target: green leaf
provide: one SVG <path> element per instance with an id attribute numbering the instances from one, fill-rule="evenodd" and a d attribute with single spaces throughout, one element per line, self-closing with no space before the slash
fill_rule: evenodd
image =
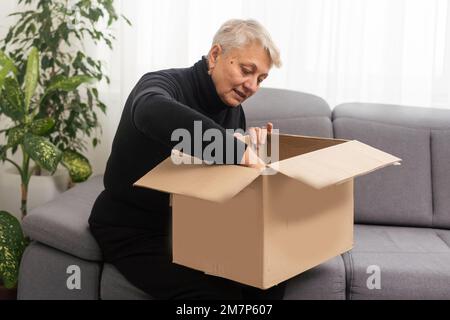
<path id="1" fill-rule="evenodd" d="M 37 48 L 33 47 L 30 52 L 28 58 L 26 71 L 25 78 L 25 106 L 26 110 L 28 110 L 31 98 L 35 91 L 38 83 L 39 69 L 39 53 Z"/>
<path id="2" fill-rule="evenodd" d="M 11 214 L 5 211 L 0 211 L 0 276 L 6 288 L 12 288 L 16 287 L 18 279 L 20 261 L 27 244 L 27 242 L 23 234 L 19 221 Z"/>
<path id="3" fill-rule="evenodd" d="M 4 81 L 4 80 L 9 73 L 12 72 L 15 74 L 17 73 L 17 70 L 12 60 L 2 51 L 0 51 L 0 89 L 2 88 Z"/>
<path id="4" fill-rule="evenodd" d="M 60 162 L 62 156 L 62 152 L 54 145 L 47 139 L 43 137 L 31 134 L 26 134 L 23 140 L 23 144 L 26 152 L 37 164 L 48 171 L 53 174 L 55 172 L 59 162 Z"/>
<path id="5" fill-rule="evenodd" d="M 5 161 L 6 155 L 6 153 L 7 147 L 5 146 L 0 145 L 0 161 Z"/>
<path id="6" fill-rule="evenodd" d="M 132 24 L 130 20 L 125 16 L 122 14 L 121 15 L 121 16 L 126 22 L 129 26 L 132 26 Z"/>
<path id="7" fill-rule="evenodd" d="M 27 38 L 29 35 L 30 32 L 33 36 L 36 32 L 36 28 L 34 24 L 30 24 L 26 31 Z"/>
<path id="8" fill-rule="evenodd" d="M 47 90 L 46 94 L 49 92 L 57 90 L 65 91 L 67 92 L 75 90 L 78 86 L 84 83 L 91 83 L 95 80 L 91 77 L 84 75 L 76 75 L 78 76 L 73 76 L 73 77 L 60 79 L 51 84 Z"/>
<path id="9" fill-rule="evenodd" d="M 14 155 L 17 151 L 18 146 L 16 146 L 11 149 L 11 153 Z"/>
<path id="10" fill-rule="evenodd" d="M 10 28 L 6 37 L 4 40 L 6 44 L 9 43 L 9 42 L 11 39 L 13 35 L 12 28 Z"/>
<path id="11" fill-rule="evenodd" d="M 61 163 L 68 169 L 71 178 L 73 182 L 82 182 L 88 179 L 92 173 L 92 169 L 88 159 L 79 153 L 75 151 L 71 150 L 64 151 Z"/>
<path id="12" fill-rule="evenodd" d="M 24 117 L 25 113 L 23 103 L 23 97 L 18 83 L 16 79 L 10 78 L 6 78 L 4 82 L 4 88 L 3 93 L 1 97 L 2 98 L 0 102 L 2 106 L 2 112 L 7 116 L 16 121 L 20 121 Z"/>
<path id="13" fill-rule="evenodd" d="M 46 134 L 50 132 L 53 128 L 55 124 L 55 120 L 52 118 L 47 117 L 49 118 L 45 118 L 34 120 L 31 124 L 31 131 L 33 134 L 41 136 Z"/>
<path id="14" fill-rule="evenodd" d="M 22 142 L 23 138 L 27 131 L 25 127 L 23 126 L 19 126 L 13 128 L 8 131 L 8 139 L 7 146 L 10 147 L 14 147 L 18 145 Z"/>
<path id="15" fill-rule="evenodd" d="M 84 83 L 92 83 L 95 79 L 91 77 L 84 75 L 78 75 L 69 78 L 65 77 L 58 77 L 47 89 L 41 99 L 39 104 L 42 108 L 44 102 L 48 96 L 52 93 L 56 91 L 69 92 L 74 90 L 80 85 Z"/>

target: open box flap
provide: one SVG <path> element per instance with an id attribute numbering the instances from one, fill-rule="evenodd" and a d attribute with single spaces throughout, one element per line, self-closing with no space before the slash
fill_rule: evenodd
<path id="1" fill-rule="evenodd" d="M 343 143 L 290 158 L 268 165 L 273 169 L 285 175 L 309 185 L 317 189 L 319 189 L 346 181 L 357 176 L 363 175 L 386 166 L 394 164 L 398 164 L 401 159 L 392 155 L 355 140 Z"/>
<path id="2" fill-rule="evenodd" d="M 232 198 L 258 177 L 261 173 L 259 170 L 237 165 L 218 165 L 198 164 L 175 164 L 170 156 L 133 184 L 133 185 L 157 190 L 165 192 L 189 196 L 200 199 L 218 202 L 223 202 Z M 187 158 L 190 163 L 193 157 L 183 154 L 183 157 Z"/>

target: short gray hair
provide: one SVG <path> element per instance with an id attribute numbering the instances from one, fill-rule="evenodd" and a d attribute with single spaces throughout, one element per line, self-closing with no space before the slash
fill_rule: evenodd
<path id="1" fill-rule="evenodd" d="M 217 44 L 221 46 L 224 52 L 233 48 L 241 48 L 255 41 L 260 43 L 267 52 L 271 60 L 272 64 L 279 68 L 281 66 L 281 62 L 279 50 L 273 41 L 269 33 L 258 21 L 250 19 L 248 20 L 232 19 L 225 22 L 216 33 L 213 39 L 212 46 Z"/>

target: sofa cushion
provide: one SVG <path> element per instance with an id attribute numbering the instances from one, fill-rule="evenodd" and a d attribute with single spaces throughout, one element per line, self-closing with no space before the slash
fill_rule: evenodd
<path id="1" fill-rule="evenodd" d="M 346 282 L 344 262 L 341 256 L 337 256 L 311 269 L 306 271 L 295 277 L 287 280 L 287 284 L 284 299 L 287 300 L 345 300 Z"/>
<path id="2" fill-rule="evenodd" d="M 104 265 L 100 283 L 100 296 L 102 300 L 151 300 L 152 297 L 140 289 L 131 284 L 113 265 L 106 263 Z"/>
<path id="3" fill-rule="evenodd" d="M 32 242 L 26 249 L 22 257 L 20 268 L 18 286 L 18 300 L 99 300 L 99 280 L 101 269 L 101 264 L 97 262 L 91 262 L 77 258 L 72 255 L 60 251 L 37 242 Z M 77 284 L 75 277 L 79 276 L 79 287 L 68 286 Z"/>
<path id="4" fill-rule="evenodd" d="M 341 255 L 330 260 L 291 279 L 287 280 L 287 283 L 284 300 L 344 300 L 346 287 L 344 262 Z M 149 295 L 133 285 L 111 264 L 105 264 L 103 270 L 101 278 L 101 299 L 105 300 L 132 299 L 140 300 L 153 299 Z"/>
<path id="5" fill-rule="evenodd" d="M 32 210 L 27 215 L 23 221 L 23 228 L 25 233 L 32 239 L 73 255 L 87 260 L 100 261 L 102 257 L 98 244 L 89 231 L 88 222 L 92 207 L 98 195 L 103 189 L 103 176 L 96 176 L 83 183 L 77 185 L 59 196 L 54 200 Z"/>
<path id="6" fill-rule="evenodd" d="M 347 278 L 347 293 L 349 299 L 450 299 L 450 231 L 437 229 L 366 225 L 355 225 L 355 247 L 345 255 Z M 379 287 L 374 279 L 379 276 Z"/>
<path id="7" fill-rule="evenodd" d="M 432 130 L 431 135 L 432 165 L 433 189 L 434 210 L 433 221 L 433 226 L 440 228 L 445 228 L 450 229 L 450 130 Z M 450 120 L 450 112 L 448 117 Z"/>
<path id="8" fill-rule="evenodd" d="M 450 110 L 369 103 L 348 103 L 337 106 L 333 111 L 333 124 L 336 137 L 349 138 L 364 140 L 387 151 L 394 153 L 398 150 L 398 156 L 404 159 L 402 169 L 396 171 L 388 169 L 379 171 L 362 178 L 357 178 L 355 187 L 356 221 L 367 223 L 399 223 L 411 225 L 430 226 L 441 228 L 450 228 L 450 155 Z M 394 130 L 394 128 L 404 128 L 405 135 L 409 131 L 404 137 L 395 137 L 394 134 L 401 134 L 400 130 Z M 390 218 L 394 206 L 400 207 L 396 215 Z M 432 200 L 430 204 L 428 199 L 431 194 Z M 408 192 L 401 192 L 401 187 Z M 425 155 L 428 148 L 429 156 Z M 408 219 L 413 214 L 413 220 Z M 400 217 L 406 214 L 405 219 Z M 414 135 L 411 130 L 416 130 Z"/>
<path id="9" fill-rule="evenodd" d="M 268 121 L 273 123 L 275 129 L 280 129 L 281 133 L 326 137 L 333 137 L 331 117 L 331 110 L 327 103 L 320 97 L 310 94 L 289 90 L 270 88 L 261 88 L 257 93 L 246 101 L 243 105 L 247 121 L 247 126 L 265 126 Z"/>
<path id="10" fill-rule="evenodd" d="M 450 129 L 450 110 L 433 108 L 429 108 L 375 103 L 345 103 L 337 106 L 333 109 L 333 119 L 340 118 L 347 118 L 364 120 L 419 129 L 434 129 L 438 130 L 445 129 Z"/>
<path id="11" fill-rule="evenodd" d="M 430 134 L 429 130 L 410 128 L 370 121 L 343 117 L 336 117 L 333 123 L 336 138 L 355 139 L 396 156 L 402 159 L 402 165 L 387 167 L 360 177 L 355 178 L 355 222 L 362 223 L 414 226 L 432 226 L 432 196 L 430 146 Z"/>

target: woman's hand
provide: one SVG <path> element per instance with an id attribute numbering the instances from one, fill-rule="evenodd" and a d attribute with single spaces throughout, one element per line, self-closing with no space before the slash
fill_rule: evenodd
<path id="1" fill-rule="evenodd" d="M 258 151 L 260 146 L 265 144 L 267 140 L 267 134 L 272 132 L 273 124 L 269 122 L 264 128 L 256 127 L 252 127 L 248 129 L 251 141 L 251 145 L 247 147 L 240 164 L 246 166 L 259 169 L 264 169 L 266 164 L 263 160 L 258 157 Z M 245 136 L 239 133 L 235 133 L 234 136 L 245 143 Z"/>
<path id="2" fill-rule="evenodd" d="M 262 128 L 260 127 L 252 127 L 248 129 L 249 134 L 251 138 L 251 143 L 256 146 L 256 150 L 258 150 L 260 146 L 265 144 L 267 140 L 267 134 L 272 132 L 273 126 L 272 122 L 268 122 L 266 126 Z"/>

